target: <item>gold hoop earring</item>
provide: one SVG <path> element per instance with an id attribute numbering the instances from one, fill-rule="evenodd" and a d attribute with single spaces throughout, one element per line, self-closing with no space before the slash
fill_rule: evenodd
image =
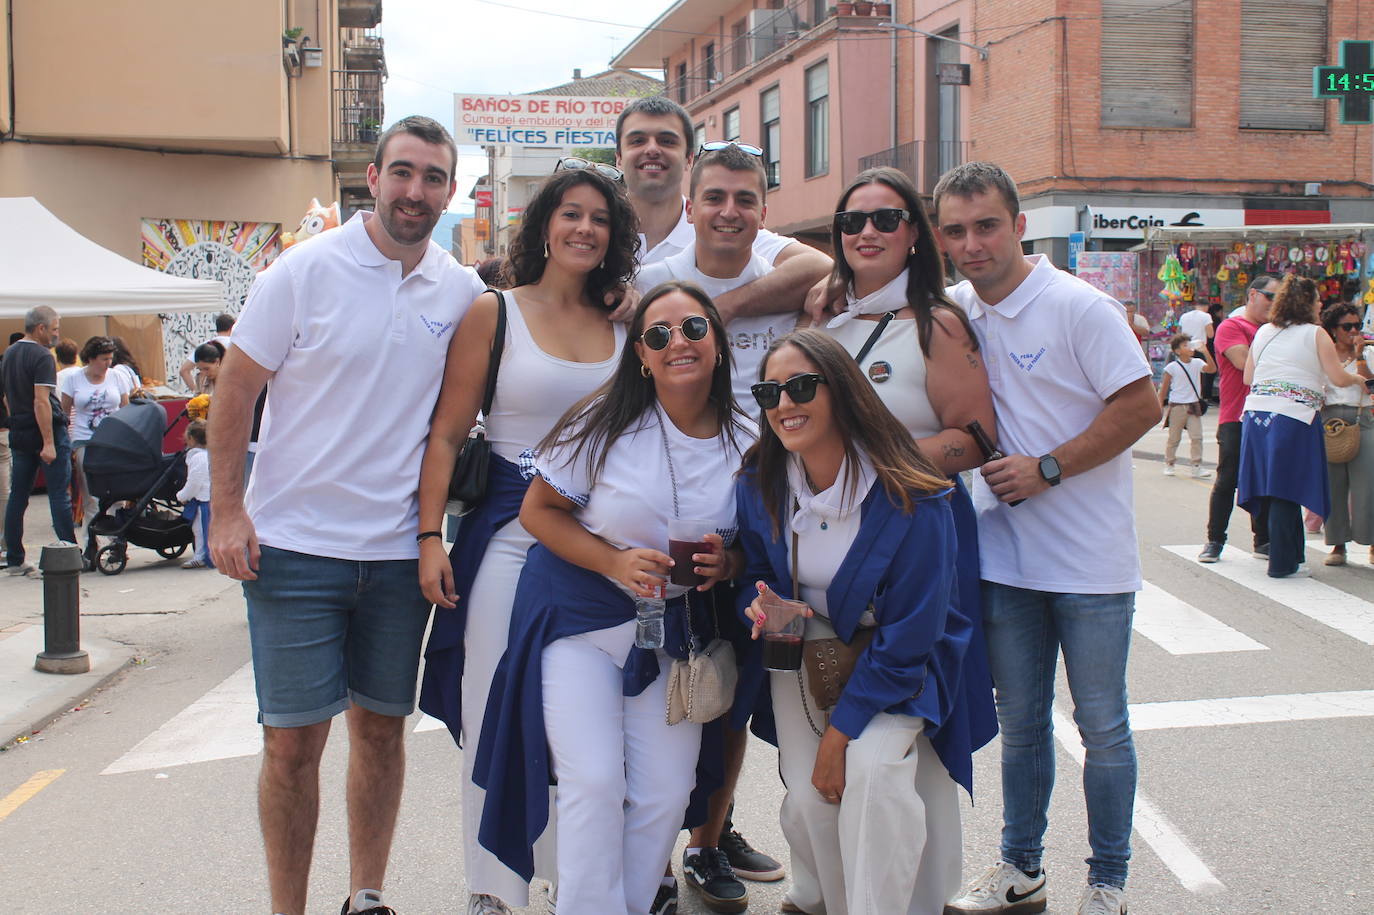
<path id="1" fill-rule="evenodd" d="M 640 372 L 643 378 L 647 379 L 651 377 L 651 371 L 645 363 L 641 363 Z"/>

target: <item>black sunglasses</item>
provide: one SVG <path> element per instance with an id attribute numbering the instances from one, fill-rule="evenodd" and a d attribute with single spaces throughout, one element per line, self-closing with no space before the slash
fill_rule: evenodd
<path id="1" fill-rule="evenodd" d="M 871 217 L 876 230 L 883 233 L 894 232 L 902 222 L 911 222 L 911 215 L 907 210 L 895 208 L 881 208 L 873 211 L 841 211 L 836 213 L 834 217 L 835 222 L 841 232 L 846 235 L 855 235 L 860 233 Z"/>
<path id="2" fill-rule="evenodd" d="M 1276 291 L 1271 291 L 1256 289 L 1255 292 L 1264 296 L 1272 301 L 1276 296 Z"/>
<path id="3" fill-rule="evenodd" d="M 825 378 L 817 373 L 810 372 L 794 375 L 785 382 L 765 381 L 751 385 L 751 392 L 762 410 L 772 410 L 778 406 L 782 392 L 786 391 L 793 403 L 802 404 L 812 401 L 816 395 L 818 385 L 827 383 Z"/>
<path id="4" fill-rule="evenodd" d="M 710 328 L 708 318 L 701 316 L 692 316 L 683 320 L 681 324 L 675 327 L 657 324 L 648 327 L 641 335 L 642 342 L 651 350 L 660 351 L 666 348 L 669 344 L 673 330 L 680 330 L 686 340 L 694 342 L 704 339 Z"/>
<path id="5" fill-rule="evenodd" d="M 717 151 L 732 146 L 752 156 L 759 157 L 763 156 L 763 150 L 757 146 L 732 140 L 707 141 L 700 146 L 699 153 Z"/>
<path id="6" fill-rule="evenodd" d="M 1348 322 L 1344 323 L 1341 323 L 1337 325 L 1339 329 L 1347 332 L 1359 330 L 1361 326 L 1358 322 Z"/>
<path id="7" fill-rule="evenodd" d="M 595 162 L 579 157 L 563 157 L 558 160 L 554 170 L 556 172 L 560 170 L 593 170 L 615 181 L 623 181 L 623 172 L 618 168 L 608 164 Z"/>

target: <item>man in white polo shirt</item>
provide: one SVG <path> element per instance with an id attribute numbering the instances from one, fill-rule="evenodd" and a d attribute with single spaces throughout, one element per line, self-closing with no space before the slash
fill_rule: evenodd
<path id="1" fill-rule="evenodd" d="M 343 912 L 395 915 L 380 899 L 404 775 L 404 719 L 412 710 L 420 647 L 430 608 L 419 590 L 416 493 L 429 419 L 438 395 L 449 336 L 484 287 L 473 271 L 458 265 L 429 235 L 455 190 L 456 146 L 445 128 L 426 117 L 407 117 L 384 132 L 367 175 L 377 211 L 357 213 L 346 225 L 287 251 L 254 281 L 217 383 L 210 428 L 213 503 L 211 553 L 220 572 L 243 581 L 265 752 L 258 790 L 273 913 L 303 915 L 318 811 L 318 767 L 333 716 L 345 710 L 351 742 L 347 787 L 352 885 Z M 243 471 L 254 404 L 265 384 L 270 387 L 252 478 L 244 497 Z"/>
<path id="2" fill-rule="evenodd" d="M 991 163 L 973 162 L 946 172 L 933 192 L 937 238 L 965 281 L 948 291 L 969 313 L 986 363 L 998 418 L 999 448 L 1008 456 L 985 464 L 973 490 L 978 515 L 984 619 L 1002 742 L 1003 818 L 1001 858 L 945 909 L 954 915 L 1044 910 L 1047 886 L 1040 862 L 1055 765 L 1051 718 L 1057 656 L 1062 649 L 1078 727 L 1086 752 L 1084 784 L 1091 850 L 1087 884 L 1074 911 L 1082 915 L 1126 913 L 1125 887 L 1136 780 L 1136 756 L 1127 712 L 1126 669 L 1134 602 L 1141 580 L 1133 512 L 1130 446 L 1161 418 L 1148 366 L 1117 301 L 1051 264 L 1043 255 L 1023 256 L 1021 242 L 1025 224 L 1015 185 L 1005 171 Z"/>

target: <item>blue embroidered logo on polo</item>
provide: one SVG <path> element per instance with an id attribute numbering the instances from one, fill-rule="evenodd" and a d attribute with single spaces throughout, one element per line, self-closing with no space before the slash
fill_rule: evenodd
<path id="1" fill-rule="evenodd" d="M 428 331 L 435 337 L 442 338 L 449 330 L 453 328 L 455 322 L 451 321 L 441 323 L 430 320 L 423 315 L 419 315 L 420 319 Z"/>
<path id="2" fill-rule="evenodd" d="M 1010 351 L 1009 355 L 1013 362 L 1020 368 L 1029 373 L 1043 356 L 1046 351 L 1046 347 L 1041 347 L 1039 351 L 1035 353 L 1028 353 L 1018 354 Z"/>

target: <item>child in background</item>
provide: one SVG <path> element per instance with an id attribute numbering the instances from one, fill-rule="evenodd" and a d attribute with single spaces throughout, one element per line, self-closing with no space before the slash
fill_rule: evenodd
<path id="1" fill-rule="evenodd" d="M 1194 478 L 1205 479 L 1212 477 L 1212 472 L 1202 467 L 1202 431 L 1201 418 L 1204 408 L 1200 393 L 1202 373 L 1216 373 L 1216 365 L 1205 345 L 1199 352 L 1195 351 L 1193 339 L 1186 333 L 1178 333 L 1170 339 L 1172 357 L 1164 369 L 1159 390 L 1160 402 L 1165 411 L 1165 426 L 1169 429 L 1166 445 L 1164 475 L 1175 476 L 1175 458 L 1177 448 L 1185 426 L 1190 436 L 1190 456 Z M 1204 361 L 1194 358 L 1197 352 L 1204 356 Z"/>
<path id="2" fill-rule="evenodd" d="M 191 522 L 195 538 L 195 551 L 193 557 L 181 564 L 184 569 L 214 568 L 208 552 L 208 532 L 210 520 L 210 480 L 206 425 L 204 421 L 197 420 L 190 423 L 185 433 L 187 473 L 186 485 L 177 493 L 177 499 L 186 506 L 182 516 Z"/>

